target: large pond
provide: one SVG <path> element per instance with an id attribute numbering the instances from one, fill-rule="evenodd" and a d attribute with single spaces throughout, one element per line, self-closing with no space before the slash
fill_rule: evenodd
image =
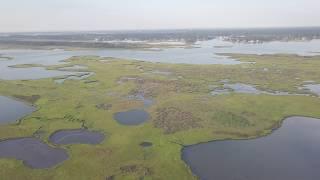
<path id="1" fill-rule="evenodd" d="M 203 64 L 239 64 L 239 61 L 223 56 L 217 55 L 217 53 L 232 53 L 255 54 L 272 54 L 281 53 L 305 55 L 317 55 L 320 50 L 320 40 L 316 40 L 303 42 L 273 42 L 258 44 L 247 44 L 239 43 L 235 44 L 217 39 L 213 39 L 215 40 L 199 42 L 196 44 L 197 48 L 176 48 L 164 49 L 161 51 L 113 49 L 77 51 L 51 50 L 0 50 L 0 54 L 14 58 L 11 60 L 4 60 L 0 62 L 0 79 L 10 80 L 25 79 L 36 79 L 68 75 L 73 74 L 69 72 L 53 71 L 49 71 L 43 68 L 10 68 L 9 66 L 21 64 L 30 64 L 53 65 L 61 63 L 61 61 L 73 56 L 90 55 L 141 60 L 153 62 L 172 63 Z"/>
<path id="2" fill-rule="evenodd" d="M 0 125 L 4 124 L 13 123 L 20 119 L 36 110 L 36 108 L 32 106 L 22 102 L 6 97 L 2 96 L 0 96 Z"/>
<path id="3" fill-rule="evenodd" d="M 58 148 L 54 148 L 50 146 L 35 138 L 31 138 L 8 139 L 9 140 L 0 141 L 0 158 L 6 158 L 20 160 L 27 166 L 31 168 L 38 169 L 44 169 L 51 168 L 68 159 L 68 155 L 65 149 Z"/>
<path id="4" fill-rule="evenodd" d="M 320 150 L 320 119 L 309 118 L 305 117 L 291 117 L 284 120 L 282 127 L 267 136 L 255 139 L 245 140 L 236 140 L 214 141 L 185 147 L 183 150 L 182 158 L 191 168 L 194 174 L 205 180 L 274 180 L 312 180 L 319 179 L 320 175 L 320 158 L 319 154 Z"/>
<path id="5" fill-rule="evenodd" d="M 131 110 L 123 112 L 119 112 L 114 114 L 114 119 L 119 123 L 123 125 L 133 126 L 142 124 L 147 121 L 150 117 L 150 115 L 145 111 L 141 109 L 133 109 L 135 110 Z"/>

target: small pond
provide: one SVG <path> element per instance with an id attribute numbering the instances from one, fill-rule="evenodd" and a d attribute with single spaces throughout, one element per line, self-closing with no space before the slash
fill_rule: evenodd
<path id="1" fill-rule="evenodd" d="M 145 142 L 147 141 L 140 143 L 139 145 L 144 148 L 147 148 L 153 146 L 153 143 L 149 142 Z"/>
<path id="2" fill-rule="evenodd" d="M 256 94 L 261 94 L 262 92 L 256 88 L 256 87 L 252 85 L 239 83 L 234 83 L 236 84 L 226 84 L 225 83 L 224 88 L 231 89 L 235 92 L 238 93 Z"/>
<path id="3" fill-rule="evenodd" d="M 308 85 L 304 85 L 301 89 L 309 90 L 311 92 L 319 96 L 320 96 L 320 84 L 306 84 Z"/>
<path id="4" fill-rule="evenodd" d="M 42 142 L 38 139 L 29 137 L 31 138 L 7 139 L 9 140 L 0 141 L 0 158 L 7 158 L 21 160 L 27 166 L 31 168 L 38 169 L 44 169 L 51 168 L 59 164 L 68 159 L 68 153 L 63 149 L 58 148 L 54 148 Z"/>
<path id="5" fill-rule="evenodd" d="M 105 135 L 103 133 L 94 131 L 90 131 L 85 129 L 77 129 L 75 130 L 60 130 L 54 133 L 49 137 L 49 141 L 54 144 L 64 145 L 71 144 L 99 144 L 105 139 Z"/>
<path id="6" fill-rule="evenodd" d="M 148 98 L 146 98 L 143 94 L 138 93 L 138 94 L 130 95 L 129 94 L 128 99 L 131 100 L 143 101 L 144 107 L 147 108 L 151 106 L 152 104 L 153 106 L 154 101 L 152 99 Z"/>
<path id="7" fill-rule="evenodd" d="M 292 180 L 312 180 L 319 179 L 320 175 L 320 158 L 319 154 L 320 150 L 320 145 L 319 141 L 320 137 L 320 119 L 309 118 L 305 117 L 289 117 L 283 122 L 282 127 L 267 136 L 255 139 L 245 140 L 236 140 L 214 141 L 185 147 L 182 152 L 182 158 L 191 168 L 194 174 L 200 177 L 200 179 L 207 180 L 215 179 L 220 180 Z"/>
<path id="8" fill-rule="evenodd" d="M 145 111 L 141 109 L 133 109 L 135 110 L 131 110 L 123 112 L 119 112 L 115 114 L 114 115 L 114 119 L 119 123 L 123 125 L 126 125 L 131 126 L 143 124 L 145 122 L 150 118 L 150 115 Z"/>
<path id="9" fill-rule="evenodd" d="M 31 113 L 36 110 L 36 108 L 23 102 L 12 99 L 7 97 L 1 96 L 0 97 L 0 125 L 3 124 L 14 123 L 18 120 Z"/>

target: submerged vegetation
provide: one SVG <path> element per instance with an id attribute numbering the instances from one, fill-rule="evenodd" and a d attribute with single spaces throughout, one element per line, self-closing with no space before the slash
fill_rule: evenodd
<path id="1" fill-rule="evenodd" d="M 84 66 L 93 74 L 85 79 L 68 79 L 62 84 L 55 83 L 55 79 L 50 79 L 15 81 L 0 81 L 0 95 L 16 97 L 35 105 L 38 110 L 23 118 L 18 124 L 4 125 L 0 126 L 0 140 L 5 140 L 14 138 L 35 137 L 55 148 L 61 148 L 67 151 L 70 157 L 62 163 L 50 169 L 33 169 L 24 165 L 22 161 L 10 158 L 6 159 L 0 158 L 0 175 L 5 179 L 136 179 L 196 179 L 181 158 L 181 150 L 183 146 L 207 141 L 231 138 L 235 139 L 255 137 L 269 133 L 278 126 L 285 117 L 294 115 L 320 117 L 320 98 L 308 90 L 299 88 L 304 86 L 307 81 L 311 81 L 315 84 L 320 84 L 320 56 L 308 57 L 292 55 L 253 55 L 227 54 L 246 63 L 235 65 L 205 65 L 165 64 L 97 57 L 74 57 L 67 60 L 68 64 L 46 67 L 50 69 L 56 69 L 78 65 Z M 108 136 L 99 144 L 92 145 L 84 144 L 69 144 L 61 145 L 51 144 L 49 140 L 50 135 L 60 130 L 84 128 L 90 131 L 99 132 Z M 225 79 L 230 83 L 252 84 L 261 91 L 274 92 L 287 92 L 293 95 L 277 96 L 266 94 L 235 93 L 231 91 L 227 94 L 211 95 L 212 87 L 223 88 Z M 121 124 L 114 120 L 114 115 L 119 112 L 129 111 L 133 109 L 144 109 L 150 116 L 150 120 L 138 125 L 128 126 Z M 126 97 L 142 93 L 144 98 L 152 99 L 153 103 L 147 109 L 142 99 Z M 309 94 L 309 96 L 299 96 L 294 94 Z M 171 72 L 165 74 L 151 72 Z"/>

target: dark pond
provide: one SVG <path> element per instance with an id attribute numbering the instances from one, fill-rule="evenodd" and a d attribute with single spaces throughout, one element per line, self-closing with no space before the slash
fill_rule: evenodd
<path id="1" fill-rule="evenodd" d="M 49 137 L 49 141 L 55 144 L 65 145 L 70 144 L 99 144 L 105 139 L 105 135 L 103 133 L 92 131 L 87 130 L 83 129 L 77 129 L 75 130 L 61 130 L 54 133 Z"/>
<path id="2" fill-rule="evenodd" d="M 150 116 L 149 115 L 146 111 L 138 109 L 133 109 L 135 110 L 131 110 L 123 112 L 119 112 L 114 115 L 114 119 L 119 123 L 124 125 L 135 126 L 133 125 L 138 125 L 142 124 L 149 119 Z"/>
<path id="3" fill-rule="evenodd" d="M 151 147 L 153 144 L 150 142 L 143 142 L 139 144 L 141 145 L 139 146 L 146 148 L 147 147 Z"/>
<path id="4" fill-rule="evenodd" d="M 0 125 L 2 124 L 13 123 L 25 116 L 31 113 L 36 110 L 36 108 L 32 106 L 27 104 L 7 97 L 1 96 L 0 97 Z"/>
<path id="5" fill-rule="evenodd" d="M 309 118 L 305 117 L 290 117 L 285 120 L 282 127 L 267 136 L 255 139 L 247 140 L 237 140 L 215 141 L 196 145 L 188 146 L 183 149 L 182 156 L 183 160 L 190 166 L 194 174 L 205 180 L 210 180 L 214 179 L 219 180 L 294 180 L 314 180 L 320 178 L 320 153 L 320 119 Z"/>
<path id="6" fill-rule="evenodd" d="M 63 149 L 57 148 L 53 148 L 35 138 L 21 138 L 19 139 L 11 139 L 0 142 L 0 158 L 11 158 L 19 160 L 22 160 L 25 165 L 31 168 L 40 169 L 51 168 L 68 159 L 68 153 Z"/>

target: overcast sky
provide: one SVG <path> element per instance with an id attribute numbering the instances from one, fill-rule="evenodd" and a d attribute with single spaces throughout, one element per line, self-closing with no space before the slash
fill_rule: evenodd
<path id="1" fill-rule="evenodd" d="M 0 0 L 0 32 L 25 31 L 46 31 L 99 30 L 155 29 L 207 28 L 262 27 L 314 26 L 320 26 L 320 0 Z"/>

